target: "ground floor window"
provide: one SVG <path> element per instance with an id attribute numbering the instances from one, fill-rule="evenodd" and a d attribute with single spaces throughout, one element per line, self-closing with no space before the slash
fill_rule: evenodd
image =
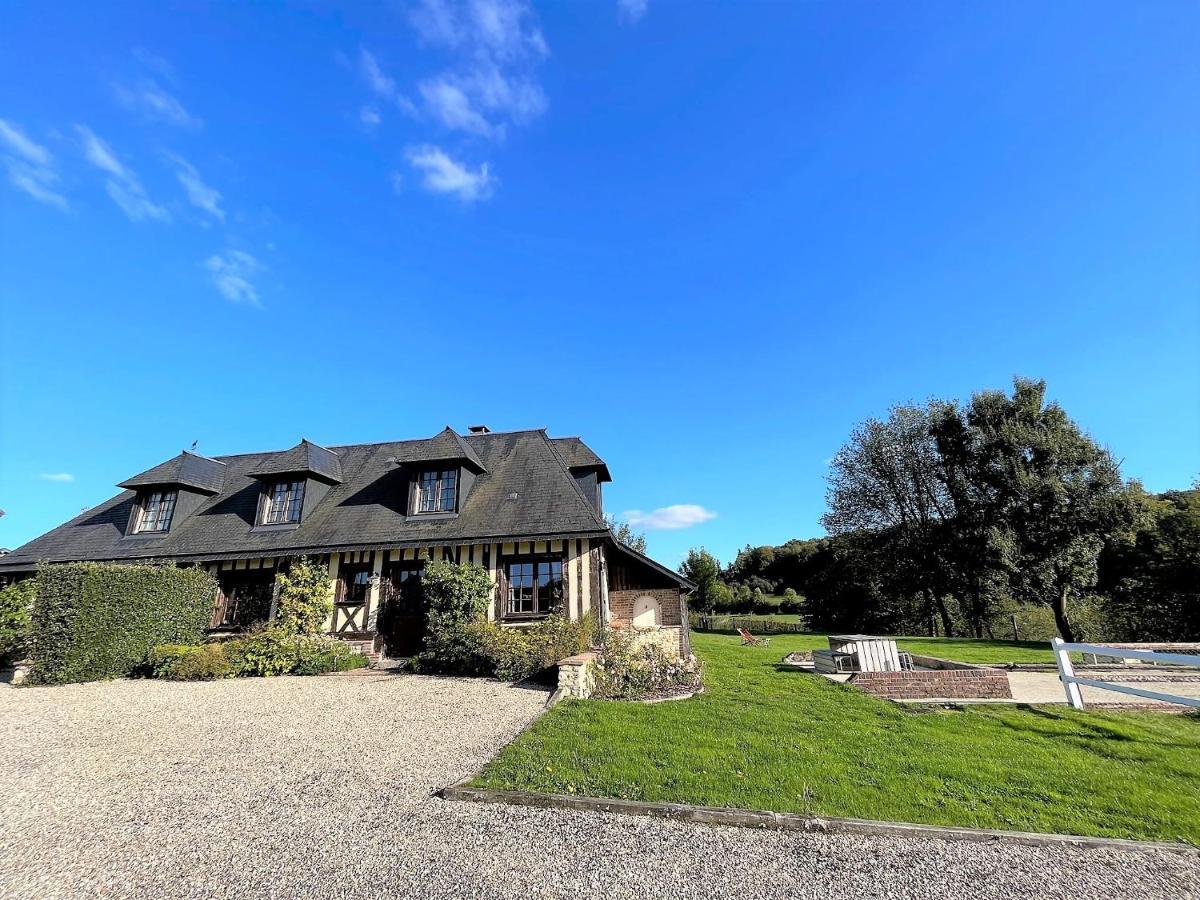
<path id="1" fill-rule="evenodd" d="M 531 557 L 510 559 L 504 562 L 504 571 L 507 583 L 507 598 L 505 614 L 509 616 L 529 616 L 546 615 L 562 607 L 565 597 L 562 558 Z"/>
<path id="2" fill-rule="evenodd" d="M 267 621 L 270 615 L 274 584 L 274 570 L 232 570 L 218 573 L 219 593 L 211 625 L 215 628 L 241 628 Z"/>

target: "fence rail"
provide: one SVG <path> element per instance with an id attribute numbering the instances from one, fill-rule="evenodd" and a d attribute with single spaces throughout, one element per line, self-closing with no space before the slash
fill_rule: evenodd
<path id="1" fill-rule="evenodd" d="M 689 624 L 692 628 L 699 631 L 727 631 L 732 632 L 739 628 L 744 628 L 752 633 L 775 634 L 798 633 L 808 633 L 808 626 L 804 621 L 796 622 L 785 622 L 768 616 L 748 614 L 719 614 L 715 615 L 703 614 L 692 614 Z"/>
<path id="2" fill-rule="evenodd" d="M 1056 637 L 1051 642 L 1068 703 L 1075 709 L 1084 709 L 1084 701 L 1080 686 L 1086 686 L 1144 698 L 1200 708 L 1200 699 L 1180 696 L 1121 684 L 1076 676 L 1070 657 L 1070 652 L 1125 659 L 1137 659 L 1144 662 L 1175 664 L 1200 668 L 1200 656 L 1157 651 L 1136 650 L 1112 646 L 1077 643 L 1068 643 Z"/>

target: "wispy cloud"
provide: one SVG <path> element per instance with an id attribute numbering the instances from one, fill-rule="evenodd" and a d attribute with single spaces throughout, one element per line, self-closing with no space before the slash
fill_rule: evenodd
<path id="1" fill-rule="evenodd" d="M 635 24 L 644 17 L 648 9 L 648 0 L 617 0 L 618 18 L 621 22 L 628 24 Z"/>
<path id="2" fill-rule="evenodd" d="M 174 168 L 177 179 L 183 187 L 191 204 L 220 222 L 225 222 L 225 213 L 221 206 L 222 194 L 204 182 L 196 168 L 183 158 L 174 154 L 166 154 L 166 158 Z"/>
<path id="3" fill-rule="evenodd" d="M 359 120 L 365 127 L 369 129 L 379 125 L 382 120 L 379 110 L 371 106 L 364 106 L 360 111 L 359 116 Z"/>
<path id="4" fill-rule="evenodd" d="M 68 206 L 65 197 L 55 189 L 58 179 L 53 158 L 48 150 L 31 139 L 16 125 L 4 119 L 0 119 L 0 145 L 5 150 L 0 156 L 7 172 L 10 185 L 42 202 L 64 209 Z"/>
<path id="5" fill-rule="evenodd" d="M 432 145 L 410 147 L 406 154 L 409 163 L 422 174 L 422 184 L 428 191 L 455 195 L 466 203 L 488 197 L 496 184 L 486 162 L 474 170 L 462 163 L 456 161 L 440 148 Z"/>
<path id="6" fill-rule="evenodd" d="M 73 474 L 65 472 L 59 472 L 57 473 L 41 473 L 38 477 L 42 480 L 50 482 L 73 482 L 75 479 Z"/>
<path id="7" fill-rule="evenodd" d="M 425 44 L 450 51 L 455 58 L 450 68 L 421 82 L 418 88 L 426 114 L 447 128 L 502 141 L 508 124 L 525 124 L 543 113 L 547 107 L 545 95 L 535 76 L 536 65 L 550 52 L 529 4 L 520 0 L 423 0 L 410 13 L 411 24 Z"/>
<path id="8" fill-rule="evenodd" d="M 202 126 L 202 120 L 190 113 L 183 105 L 179 99 L 167 91 L 156 80 L 145 78 L 132 84 L 120 83 L 114 84 L 113 89 L 119 102 L 128 109 L 151 121 L 157 121 L 185 128 L 198 128 Z"/>
<path id="9" fill-rule="evenodd" d="M 691 527 L 716 518 L 717 513 L 695 504 L 676 504 L 645 512 L 638 510 L 625 511 L 620 517 L 632 527 L 650 530 L 677 530 Z"/>
<path id="10" fill-rule="evenodd" d="M 233 302 L 240 302 L 255 306 L 260 306 L 257 290 L 250 279 L 264 271 L 265 267 L 254 257 L 245 251 L 229 249 L 222 254 L 215 254 L 206 260 L 205 265 L 217 290 L 227 299 Z"/>
<path id="11" fill-rule="evenodd" d="M 106 189 L 110 197 L 126 214 L 133 221 L 153 220 L 169 222 L 170 216 L 166 209 L 148 199 L 137 175 L 123 164 L 109 145 L 84 126 L 76 126 L 81 139 L 84 155 L 88 162 L 107 175 Z"/>
<path id="12" fill-rule="evenodd" d="M 359 71 L 371 92 L 379 99 L 409 115 L 417 115 L 417 108 L 410 99 L 400 92 L 394 79 L 387 75 L 376 56 L 364 48 L 360 48 Z M 380 111 L 374 107 L 364 107 L 360 114 L 360 121 L 369 126 L 377 125 L 382 119 Z"/>

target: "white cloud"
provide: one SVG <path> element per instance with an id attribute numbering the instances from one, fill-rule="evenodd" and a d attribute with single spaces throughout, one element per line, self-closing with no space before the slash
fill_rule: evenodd
<path id="1" fill-rule="evenodd" d="M 221 206 L 222 195 L 215 189 L 205 183 L 195 168 L 187 160 L 173 154 L 165 154 L 174 167 L 176 176 L 186 193 L 191 205 L 224 223 L 225 213 Z"/>
<path id="2" fill-rule="evenodd" d="M 227 299 L 234 302 L 243 302 L 253 306 L 260 306 L 257 290 L 250 279 L 266 269 L 255 257 L 241 250 L 226 250 L 224 254 L 213 255 L 205 261 L 205 265 L 218 291 Z"/>
<path id="3" fill-rule="evenodd" d="M 460 130 L 484 136 L 491 136 L 495 130 L 491 123 L 475 108 L 471 100 L 463 90 L 443 77 L 423 81 L 418 88 L 427 108 L 435 118 L 448 128 Z"/>
<path id="4" fill-rule="evenodd" d="M 365 106 L 360 111 L 359 116 L 360 122 L 368 128 L 372 128 L 381 123 L 381 116 L 379 112 L 375 107 Z"/>
<path id="5" fill-rule="evenodd" d="M 488 164 L 484 163 L 476 171 L 454 160 L 439 147 L 427 145 L 410 148 L 405 155 L 411 165 L 422 173 L 422 185 L 431 192 L 453 194 L 467 202 L 483 199 L 489 196 L 495 184 L 495 178 L 490 174 Z"/>
<path id="6" fill-rule="evenodd" d="M 153 220 L 169 221 L 170 217 L 165 208 L 153 202 L 147 197 L 138 177 L 133 171 L 124 166 L 109 145 L 83 125 L 75 126 L 81 138 L 85 159 L 108 176 L 105 187 L 110 197 L 126 214 L 133 221 Z"/>
<path id="7" fill-rule="evenodd" d="M 38 477 L 42 480 L 52 482 L 72 482 L 75 480 L 73 474 L 65 472 L 59 472 L 57 473 L 41 473 Z"/>
<path id="8" fill-rule="evenodd" d="M 63 209 L 67 208 L 67 200 L 55 189 L 58 177 L 50 151 L 30 139 L 16 124 L 0 118 L 0 144 L 7 151 L 0 155 L 11 185 L 40 201 Z"/>
<path id="9" fill-rule="evenodd" d="M 644 17 L 648 8 L 648 0 L 617 0 L 618 14 L 618 19 L 625 23 L 634 24 Z"/>
<path id="10" fill-rule="evenodd" d="M 448 69 L 419 81 L 417 88 L 423 113 L 447 129 L 503 141 L 507 123 L 525 124 L 543 113 L 548 106 L 545 95 L 533 74 L 535 67 L 549 52 L 545 39 L 534 21 L 533 9 L 523 0 L 422 0 L 410 13 L 410 22 L 425 45 L 449 51 L 453 61 Z M 409 100 L 401 98 L 394 81 L 383 73 L 374 57 L 363 50 L 363 69 L 368 85 L 381 96 L 394 100 L 411 113 L 416 112 Z"/>
<path id="11" fill-rule="evenodd" d="M 716 518 L 718 514 L 696 504 L 676 504 L 646 512 L 635 510 L 626 511 L 619 517 L 632 527 L 650 530 L 674 530 L 688 528 Z"/>
<path id="12" fill-rule="evenodd" d="M 185 128 L 198 128 L 202 126 L 203 121 L 190 113 L 176 97 L 168 92 L 152 79 L 144 79 L 132 85 L 118 83 L 113 86 L 118 100 L 128 109 L 151 121 L 158 121 Z"/>

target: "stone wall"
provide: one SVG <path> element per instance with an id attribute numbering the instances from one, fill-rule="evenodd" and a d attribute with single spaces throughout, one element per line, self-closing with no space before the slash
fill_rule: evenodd
<path id="1" fill-rule="evenodd" d="M 848 683 L 875 696 L 892 700 L 946 699 L 1012 699 L 1007 673 L 1002 670 L 982 667 L 961 668 L 920 671 L 853 673 Z"/>
<path id="2" fill-rule="evenodd" d="M 677 626 L 666 626 L 661 628 L 644 630 L 634 629 L 633 643 L 635 647 L 641 647 L 650 644 L 657 644 L 668 657 L 677 657 L 683 654 L 683 646 L 681 628 Z"/>
<path id="3" fill-rule="evenodd" d="M 558 665 L 558 688 L 563 696 L 578 699 L 587 699 L 592 695 L 595 685 L 595 662 L 599 654 L 589 651 L 560 661 Z"/>

